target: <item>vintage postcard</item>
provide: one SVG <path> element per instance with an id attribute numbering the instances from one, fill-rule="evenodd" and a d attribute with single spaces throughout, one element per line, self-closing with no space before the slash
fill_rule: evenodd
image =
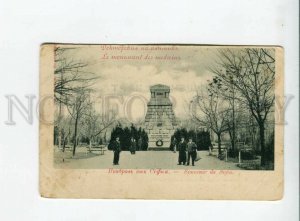
<path id="1" fill-rule="evenodd" d="M 90 45 L 68 44 L 45 44 L 41 46 L 40 64 L 40 192 L 42 197 L 57 198 L 100 198 L 123 199 L 195 199 L 278 200 L 283 197 L 283 140 L 284 134 L 283 103 L 284 99 L 283 48 L 273 46 L 212 46 L 190 45 Z"/>

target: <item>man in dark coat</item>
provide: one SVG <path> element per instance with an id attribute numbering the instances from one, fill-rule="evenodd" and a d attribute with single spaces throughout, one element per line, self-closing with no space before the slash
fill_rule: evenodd
<path id="1" fill-rule="evenodd" d="M 130 150 L 131 154 L 135 154 L 137 143 L 136 145 L 136 141 L 132 136 L 130 143 Z"/>
<path id="2" fill-rule="evenodd" d="M 178 165 L 181 165 L 182 162 L 184 166 L 186 162 L 186 149 L 187 145 L 184 138 L 182 136 L 181 140 L 178 145 L 179 156 L 178 161 Z"/>
<path id="3" fill-rule="evenodd" d="M 189 165 L 190 161 L 191 158 L 192 160 L 192 166 L 194 166 L 194 162 L 196 157 L 197 152 L 195 151 L 197 151 L 197 147 L 195 143 L 192 140 L 192 138 L 189 138 L 189 141 L 187 145 L 188 156 L 187 165 Z"/>
<path id="4" fill-rule="evenodd" d="M 114 155 L 113 164 L 115 165 L 119 165 L 119 158 L 121 150 L 121 146 L 120 144 L 119 137 L 117 137 L 115 141 L 113 143 L 113 149 Z"/>

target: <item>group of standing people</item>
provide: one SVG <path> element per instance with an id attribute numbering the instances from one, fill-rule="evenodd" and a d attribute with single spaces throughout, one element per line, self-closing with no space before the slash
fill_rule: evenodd
<path id="1" fill-rule="evenodd" d="M 197 155 L 197 145 L 192 140 L 190 137 L 188 142 L 186 142 L 184 137 L 182 137 L 180 142 L 177 145 L 179 154 L 178 161 L 178 165 L 190 165 L 190 161 L 192 161 L 192 166 L 194 166 Z M 175 147 L 173 148 L 176 148 L 176 145 L 174 145 Z"/>
<path id="2" fill-rule="evenodd" d="M 119 165 L 119 160 L 120 156 L 121 148 L 119 137 L 116 137 L 116 139 L 113 143 L 112 148 L 113 152 L 114 152 L 113 165 Z M 130 146 L 129 151 L 130 149 L 131 154 L 135 154 L 136 153 L 137 143 L 135 139 L 133 138 L 131 138 L 130 142 Z"/>
<path id="3" fill-rule="evenodd" d="M 188 142 L 186 142 L 184 137 L 183 136 L 178 144 L 175 139 L 172 141 L 177 143 L 173 143 L 174 152 L 176 152 L 176 146 L 178 149 L 179 154 L 178 159 L 178 165 L 190 165 L 190 161 L 192 162 L 192 166 L 194 166 L 197 155 L 197 145 L 192 140 L 190 137 Z M 112 147 L 113 153 L 114 151 L 113 165 L 119 165 L 119 160 L 120 156 L 121 148 L 119 137 L 116 137 L 116 139 L 113 143 Z M 136 150 L 137 144 L 136 140 L 132 137 L 130 141 L 130 146 L 129 151 L 130 149 L 131 154 L 135 154 Z"/>

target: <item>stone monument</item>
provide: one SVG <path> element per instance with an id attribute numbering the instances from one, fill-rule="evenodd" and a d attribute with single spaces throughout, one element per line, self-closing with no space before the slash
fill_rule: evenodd
<path id="1" fill-rule="evenodd" d="M 158 84 L 150 87 L 151 96 L 150 100 L 147 105 L 147 111 L 145 119 L 145 129 L 148 134 L 149 141 L 148 146 L 148 150 L 168 150 L 170 146 L 171 138 L 176 128 L 177 124 L 175 116 L 173 111 L 173 107 L 171 102 L 169 98 L 170 91 L 170 87 L 162 84 Z"/>

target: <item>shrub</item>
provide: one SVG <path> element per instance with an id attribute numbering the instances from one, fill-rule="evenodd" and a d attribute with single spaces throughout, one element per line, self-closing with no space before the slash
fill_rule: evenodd
<path id="1" fill-rule="evenodd" d="M 122 125 L 118 125 L 112 130 L 111 134 L 111 138 L 107 148 L 112 151 L 112 142 L 115 141 L 116 137 L 119 137 L 122 150 L 129 150 L 130 146 L 130 141 L 132 137 L 136 139 L 137 145 L 137 151 L 140 150 L 147 150 L 148 148 L 148 136 L 144 129 L 140 128 L 137 131 L 137 128 L 133 125 L 132 124 L 130 128 L 128 127 L 123 128 Z"/>
<path id="2" fill-rule="evenodd" d="M 196 143 L 198 151 L 199 150 L 208 150 L 210 145 L 211 145 L 210 134 L 209 132 L 205 131 L 200 131 L 190 130 L 188 131 L 184 128 L 180 129 L 177 129 L 173 135 L 172 134 L 171 140 L 172 142 L 174 138 L 175 137 L 178 143 L 179 141 L 180 143 L 181 137 L 184 137 L 186 142 L 188 142 L 188 140 L 191 136 L 193 140 Z M 171 141 L 171 145 L 170 147 L 172 150 L 172 143 Z"/>

